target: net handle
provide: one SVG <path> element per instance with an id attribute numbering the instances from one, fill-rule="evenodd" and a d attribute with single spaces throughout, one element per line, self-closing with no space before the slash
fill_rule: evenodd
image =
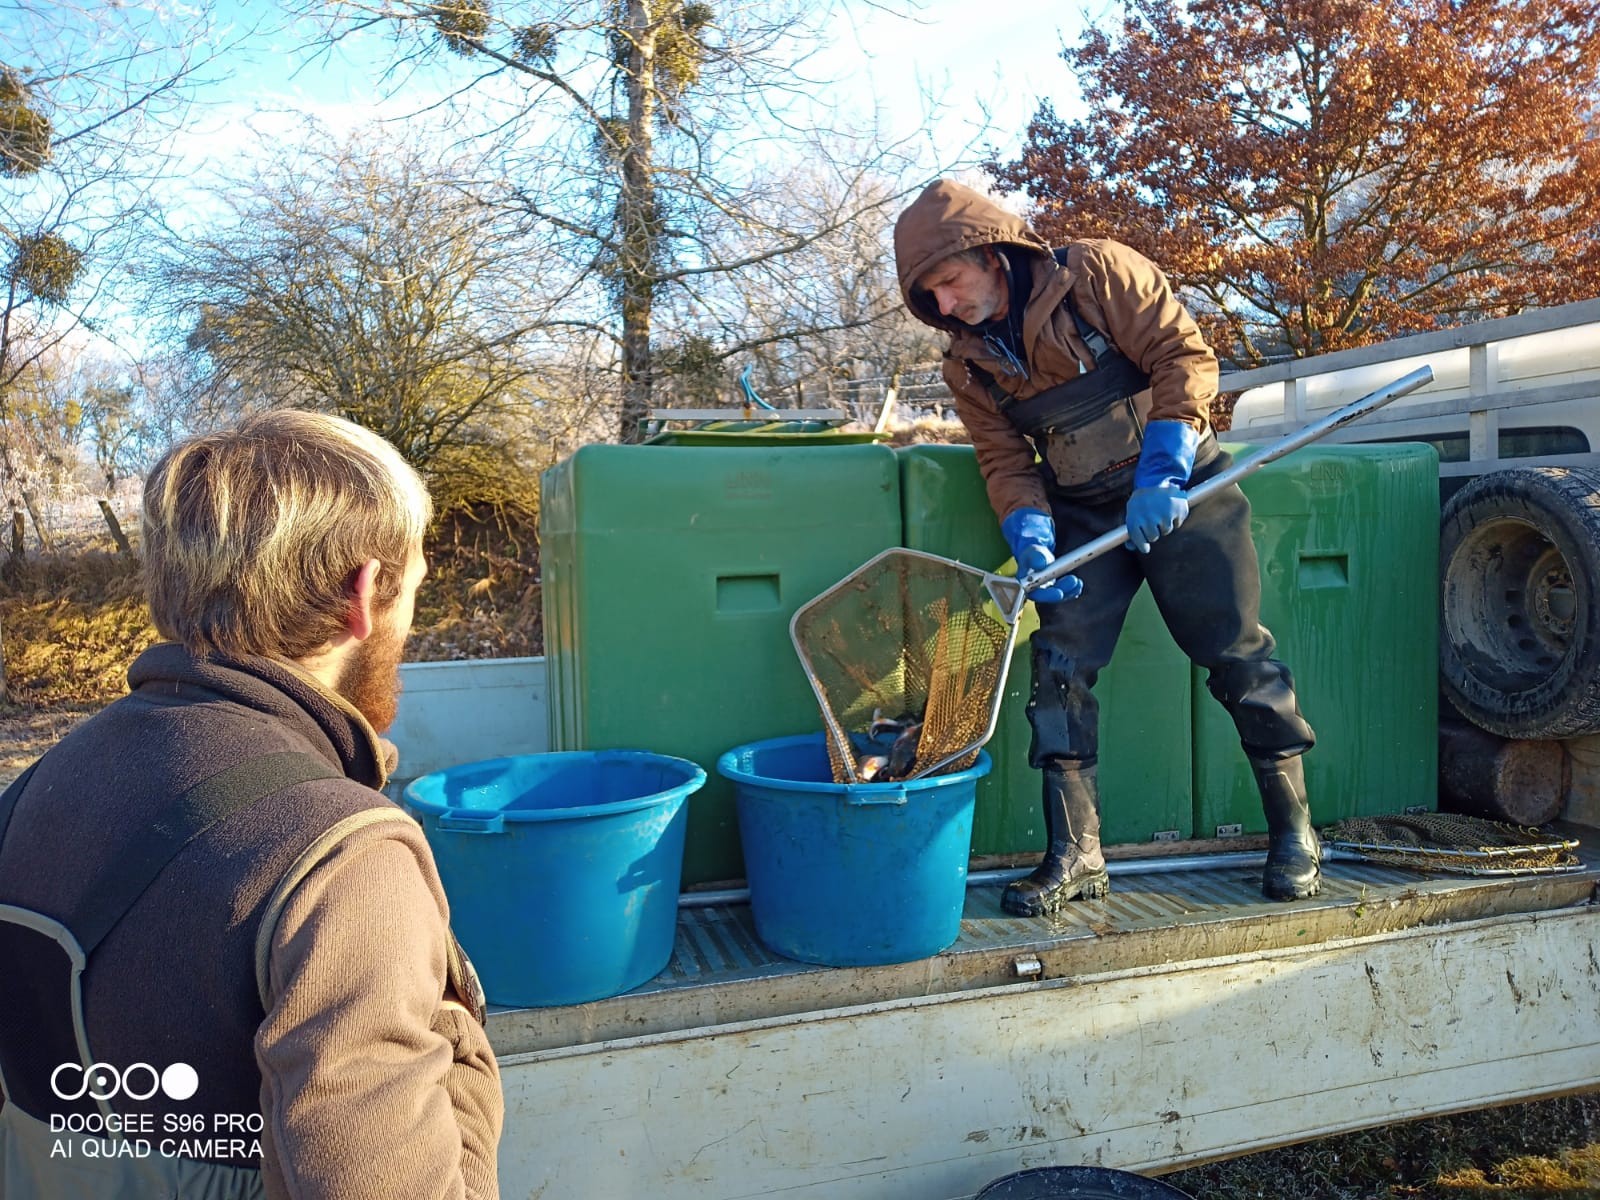
<path id="1" fill-rule="evenodd" d="M 1384 386 L 1347 404 L 1324 417 L 1264 447 L 1187 492 L 1190 507 L 1219 491 L 1234 484 L 1270 463 L 1347 425 L 1432 381 L 1434 377 L 1431 367 L 1424 365 Z M 1015 599 L 1015 609 L 1018 614 L 1027 593 L 1052 582 L 1128 541 L 1128 529 L 1124 524 L 1081 546 L 1023 578 Z"/>

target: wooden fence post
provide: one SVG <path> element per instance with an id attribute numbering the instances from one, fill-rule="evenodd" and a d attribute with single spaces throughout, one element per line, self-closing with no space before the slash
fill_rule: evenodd
<path id="1" fill-rule="evenodd" d="M 132 549 L 122 528 L 109 502 L 105 499 L 99 499 L 98 504 L 113 539 L 121 554 L 128 557 L 132 557 Z"/>

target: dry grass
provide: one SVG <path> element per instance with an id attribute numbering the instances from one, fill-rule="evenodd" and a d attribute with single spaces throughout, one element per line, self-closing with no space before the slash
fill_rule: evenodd
<path id="1" fill-rule="evenodd" d="M 430 572 L 419 593 L 413 631 L 407 650 L 408 661 L 434 661 L 542 655 L 543 651 L 542 607 L 535 530 L 460 518 L 441 531 L 428 548 Z"/>
<path id="2" fill-rule="evenodd" d="M 1600 1092 L 1434 1118 L 1338 1136 L 1166 1175 L 1165 1180 L 1200 1200 L 1577 1200 L 1581 1197 L 1600 1197 Z"/>
<path id="3" fill-rule="evenodd" d="M 90 545 L 61 553 L 0 563 L 0 647 L 9 702 L 0 703 L 0 784 L 8 781 L 77 722 L 126 690 L 126 671 L 133 658 L 159 638 L 149 620 L 136 561 Z M 419 591 L 416 617 L 406 656 L 410 662 L 535 655 L 543 652 L 536 541 L 533 530 L 457 516 L 438 532 L 428 548 L 431 571 Z"/>
<path id="4" fill-rule="evenodd" d="M 104 702 L 122 693 L 127 663 L 158 638 L 148 618 L 136 561 L 97 548 L 6 562 L 0 572 L 0 639 L 13 704 L 32 710 Z M 543 653 L 536 541 L 532 528 L 509 528 L 460 516 L 438 532 L 428 548 L 430 571 L 419 593 L 408 661 L 429 661 L 531 655 Z"/>
<path id="5" fill-rule="evenodd" d="M 80 554 L 8 564 L 0 594 L 0 629 L 9 695 L 17 706 L 31 710 L 94 706 L 125 691 L 125 671 L 132 658 L 159 639 L 149 620 L 135 564 L 128 559 L 96 550 Z"/>

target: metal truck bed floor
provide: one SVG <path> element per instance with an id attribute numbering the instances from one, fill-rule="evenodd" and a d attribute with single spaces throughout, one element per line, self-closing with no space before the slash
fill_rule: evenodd
<path id="1" fill-rule="evenodd" d="M 1563 874 L 1489 878 L 1426 874 L 1353 861 L 1326 861 L 1322 894 L 1306 902 L 1274 903 L 1261 898 L 1257 865 L 1115 874 L 1108 899 L 1073 903 L 1054 918 L 1017 919 L 999 910 L 1000 886 L 969 886 L 958 941 L 940 955 L 909 963 L 863 968 L 831 968 L 795 962 L 768 952 L 756 935 L 748 904 L 730 903 L 680 908 L 674 953 L 665 971 L 630 993 L 593 1003 L 552 1008 L 492 1010 L 487 1029 L 500 1056 L 903 998 L 944 994 L 1032 979 L 1060 978 L 1201 959 L 1592 902 L 1600 879 L 1600 830 L 1570 826 L 1564 832 L 1582 839 L 1583 870 Z"/>

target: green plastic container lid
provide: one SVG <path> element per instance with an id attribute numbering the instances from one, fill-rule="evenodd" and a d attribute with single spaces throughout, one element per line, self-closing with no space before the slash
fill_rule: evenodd
<path id="1" fill-rule="evenodd" d="M 888 441 L 891 435 L 866 431 L 851 431 L 812 421 L 762 422 L 730 422 L 713 422 L 693 429 L 664 430 L 645 440 L 644 445 L 702 446 L 735 446 L 750 447 L 767 446 L 840 445 L 868 444 Z"/>

